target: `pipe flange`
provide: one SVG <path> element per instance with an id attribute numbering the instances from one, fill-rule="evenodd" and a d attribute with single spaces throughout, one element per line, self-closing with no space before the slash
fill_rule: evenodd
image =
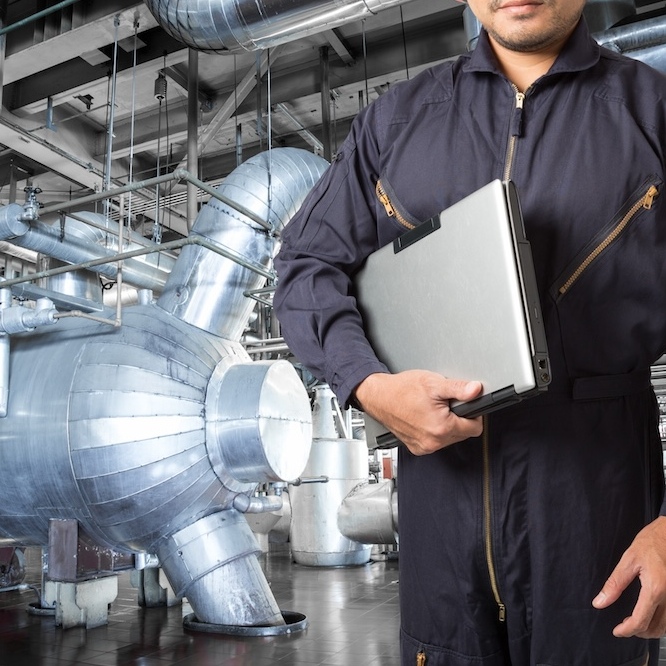
<path id="1" fill-rule="evenodd" d="M 244 626 L 207 623 L 198 621 L 194 613 L 186 615 L 183 620 L 183 625 L 185 629 L 194 631 L 220 634 L 236 636 L 259 637 L 274 636 L 281 636 L 305 630 L 309 623 L 305 615 L 297 612 L 289 611 L 280 611 L 285 621 L 285 625 L 275 626 Z"/>

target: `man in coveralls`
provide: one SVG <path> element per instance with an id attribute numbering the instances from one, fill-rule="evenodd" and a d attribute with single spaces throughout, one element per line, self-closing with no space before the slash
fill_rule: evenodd
<path id="1" fill-rule="evenodd" d="M 333 163 L 287 227 L 276 263 L 279 279 L 275 302 L 286 339 L 297 358 L 329 383 L 343 405 L 355 404 L 383 423 L 406 445 L 399 449 L 401 648 L 403 666 L 640 666 L 658 663 L 658 637 L 666 633 L 666 519 L 662 505 L 663 475 L 656 402 L 649 380 L 649 368 L 666 348 L 666 199 L 665 188 L 666 77 L 647 66 L 598 47 L 581 16 L 584 0 L 469 0 L 470 7 L 484 27 L 475 50 L 396 86 L 360 113 Z M 369 253 L 496 178 L 513 179 L 520 194 L 526 229 L 533 250 L 554 380 L 546 393 L 480 419 L 458 418 L 449 411 L 449 399 L 469 400 L 478 395 L 481 385 L 420 370 L 391 374 L 376 358 L 365 337 L 349 281 Z"/>

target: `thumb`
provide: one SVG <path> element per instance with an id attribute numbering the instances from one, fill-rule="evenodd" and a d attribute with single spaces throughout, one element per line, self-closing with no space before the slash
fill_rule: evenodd
<path id="1" fill-rule="evenodd" d="M 622 593 L 635 578 L 637 573 L 624 563 L 623 558 L 610 575 L 599 594 L 593 599 L 592 604 L 595 608 L 600 609 L 606 608 L 616 601 Z"/>
<path id="2" fill-rule="evenodd" d="M 483 387 L 482 383 L 478 381 L 456 382 L 453 398 L 463 401 L 468 401 L 477 397 L 482 393 Z"/>

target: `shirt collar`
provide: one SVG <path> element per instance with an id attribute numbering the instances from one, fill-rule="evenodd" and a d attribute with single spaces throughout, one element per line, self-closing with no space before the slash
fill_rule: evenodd
<path id="1" fill-rule="evenodd" d="M 600 47 L 591 36 L 584 18 L 581 18 L 574 31 L 546 76 L 558 73 L 582 71 L 592 67 L 600 60 Z M 468 55 L 469 59 L 463 68 L 468 71 L 484 71 L 501 74 L 498 63 L 491 45 L 486 30 L 482 29 L 476 46 L 473 52 Z"/>

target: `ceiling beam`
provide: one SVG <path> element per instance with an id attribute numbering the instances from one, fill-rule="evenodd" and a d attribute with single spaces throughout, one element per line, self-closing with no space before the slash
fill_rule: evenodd
<path id="1" fill-rule="evenodd" d="M 118 38 L 122 39 L 133 35 L 137 22 L 137 30 L 142 32 L 158 25 L 145 3 L 134 0 L 112 0 L 106 3 L 105 14 L 89 20 L 83 25 L 63 32 L 51 38 L 35 44 L 30 43 L 27 47 L 13 50 L 8 46 L 4 70 L 4 85 L 27 78 L 47 69 L 66 62 L 74 56 L 90 52 L 113 43 L 115 36 L 115 16 L 119 19 Z"/>
<path id="2" fill-rule="evenodd" d="M 323 32 L 322 34 L 336 53 L 346 65 L 350 65 L 354 64 L 355 60 L 347 43 L 340 35 L 338 29 L 331 29 Z"/>
<path id="3" fill-rule="evenodd" d="M 110 64 L 92 65 L 75 56 L 69 61 L 42 71 L 5 87 L 5 105 L 13 112 L 19 115 L 27 115 L 45 112 L 49 96 L 54 107 L 70 101 L 78 94 L 85 94 L 90 87 L 107 84 Z M 137 53 L 136 75 L 146 71 L 153 72 L 161 67 L 174 65 L 187 60 L 188 50 L 185 46 L 165 33 L 161 29 L 157 28 L 149 32 L 147 40 L 149 44 Z M 119 49 L 118 56 L 117 79 L 118 83 L 131 80 L 135 72 L 132 54 Z M 114 46 L 106 46 L 102 48 L 112 53 Z"/>

